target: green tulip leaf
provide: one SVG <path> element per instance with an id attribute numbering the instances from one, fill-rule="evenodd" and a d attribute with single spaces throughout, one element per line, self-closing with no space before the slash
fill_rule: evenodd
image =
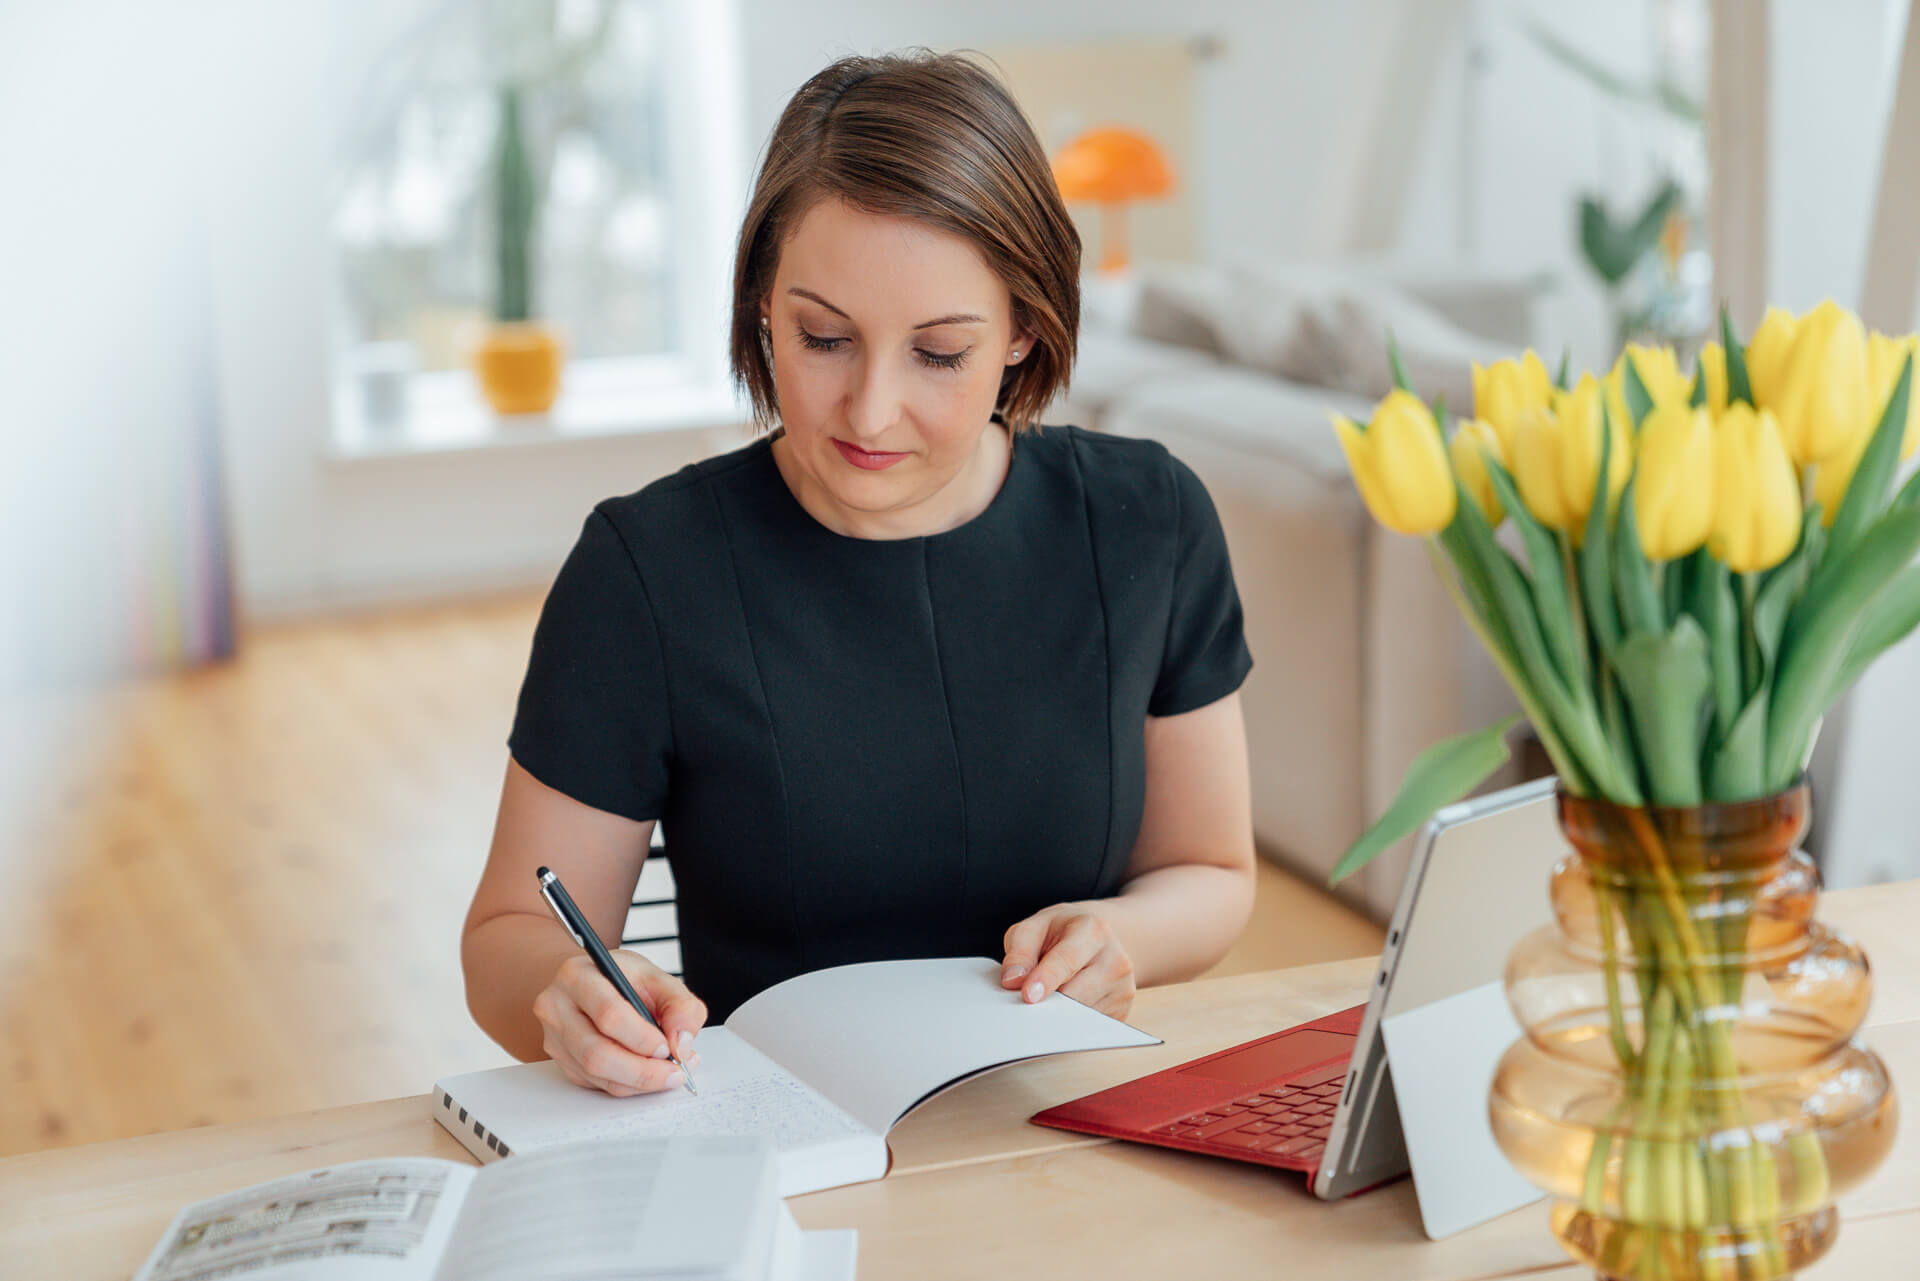
<path id="1" fill-rule="evenodd" d="M 1586 656 L 1576 640 L 1571 598 L 1556 539 L 1528 510 L 1509 472 L 1490 457 L 1485 466 L 1498 496 L 1521 535 L 1527 555 L 1535 609 L 1548 646 L 1566 688 L 1575 691 L 1585 687 L 1588 679 Z"/>
<path id="2" fill-rule="evenodd" d="M 1765 739 L 1768 717 L 1768 691 L 1764 687 L 1756 692 L 1736 718 L 1712 755 L 1708 771 L 1708 799 L 1717 802 L 1751 799 L 1765 794 Z"/>
<path id="3" fill-rule="evenodd" d="M 1685 612 L 1690 593 L 1691 557 L 1665 562 L 1659 580 L 1664 616 L 1670 627 Z"/>
<path id="4" fill-rule="evenodd" d="M 1578 571 L 1587 617 L 1603 658 L 1620 642 L 1621 626 L 1610 574 L 1607 487 L 1612 448 L 1611 430 L 1602 430 L 1600 463 L 1580 553 Z"/>
<path id="5" fill-rule="evenodd" d="M 1563 354 L 1554 381 L 1555 387 L 1562 391 L 1570 390 L 1568 380 L 1570 365 L 1570 345 L 1563 345 Z"/>
<path id="6" fill-rule="evenodd" d="M 1495 541 L 1482 512 L 1463 492 L 1455 521 L 1442 534 L 1439 541 L 1457 569 L 1464 597 L 1463 611 L 1517 697 L 1536 734 L 1569 787 L 1580 796 L 1593 792 L 1584 772 L 1567 749 L 1547 705 L 1529 677 L 1513 633 L 1493 585 L 1493 557 L 1511 559 Z"/>
<path id="7" fill-rule="evenodd" d="M 1828 533 L 1828 549 L 1839 557 L 1868 524 L 1885 510 L 1906 429 L 1912 377 L 1912 356 L 1910 352 L 1902 361 L 1901 369 L 1880 420 L 1856 468 Z"/>
<path id="8" fill-rule="evenodd" d="M 1521 718 L 1511 717 L 1495 725 L 1449 739 L 1424 750 L 1410 766 L 1391 805 L 1340 858 L 1329 879 L 1329 885 L 1337 884 L 1366 865 L 1372 858 L 1425 823 L 1437 809 L 1460 800 L 1511 758 L 1505 737 Z"/>
<path id="9" fill-rule="evenodd" d="M 1390 327 L 1386 330 L 1386 343 L 1392 380 L 1396 388 L 1416 395 L 1406 371 L 1396 339 Z"/>
<path id="10" fill-rule="evenodd" d="M 1845 662 L 1833 680 L 1823 701 L 1828 707 L 1849 689 L 1880 655 L 1911 633 L 1920 622 L 1920 566 L 1912 566 L 1902 571 L 1873 601 L 1861 623 Z"/>
<path id="11" fill-rule="evenodd" d="M 1641 546 L 1633 513 L 1634 480 L 1630 479 L 1621 499 L 1615 530 L 1614 549 L 1615 573 L 1624 630 L 1659 633 L 1665 630 L 1665 617 L 1662 603 L 1652 581 L 1651 567 Z"/>
<path id="12" fill-rule="evenodd" d="M 1547 650 L 1528 579 L 1507 549 L 1496 541 L 1476 503 L 1465 505 L 1450 530 L 1459 529 L 1468 558 L 1484 572 L 1489 601 L 1511 640 L 1515 664 L 1509 679 L 1537 733 L 1557 764 L 1563 782 L 1577 795 L 1604 794 L 1617 799 L 1616 793 L 1597 787 L 1590 771 L 1592 744 L 1579 719 L 1572 692 L 1564 685 Z"/>
<path id="13" fill-rule="evenodd" d="M 1696 371 L 1696 375 L 1691 385 L 1688 404 L 1690 408 L 1700 408 L 1706 405 L 1708 392 L 1705 367 L 1703 363 Z"/>
<path id="14" fill-rule="evenodd" d="M 1745 357 L 1745 349 L 1735 334 L 1729 313 L 1723 304 L 1721 312 L 1722 343 L 1725 355 L 1728 403 L 1744 402 L 1752 406 L 1753 400 L 1749 375 Z"/>
<path id="15" fill-rule="evenodd" d="M 1670 632 L 1636 631 L 1628 635 L 1615 654 L 1614 663 L 1632 719 L 1654 804 L 1664 805 L 1697 805 L 1701 799 L 1699 744 L 1702 706 L 1711 689 L 1712 677 L 1707 638 L 1692 616 L 1685 614 Z"/>
<path id="16" fill-rule="evenodd" d="M 1740 618 L 1728 567 L 1703 553 L 1692 592 L 1696 603 L 1694 613 L 1707 635 L 1712 672 L 1717 739 L 1723 740 L 1730 736 L 1736 720 L 1742 713 L 1743 691 Z"/>
<path id="17" fill-rule="evenodd" d="M 1652 406 L 1652 397 L 1639 372 L 1633 354 L 1630 350 L 1623 355 L 1623 386 L 1624 400 L 1633 430 L 1637 431 L 1643 423 Z"/>
<path id="18" fill-rule="evenodd" d="M 1920 547 L 1920 506 L 1889 511 L 1858 537 L 1846 555 L 1829 561 L 1826 572 L 1818 574 L 1791 612 L 1772 689 L 1766 769 L 1767 782 L 1783 788 L 1791 785 L 1799 770 L 1810 729 L 1827 707 L 1827 698 L 1846 663 L 1859 622 L 1882 591 L 1910 564 Z"/>

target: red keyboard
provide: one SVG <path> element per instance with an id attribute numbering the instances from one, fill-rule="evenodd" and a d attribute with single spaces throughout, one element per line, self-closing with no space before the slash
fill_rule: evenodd
<path id="1" fill-rule="evenodd" d="M 1343 1062 L 1325 1067 L 1300 1080 L 1292 1081 L 1177 1120 L 1151 1131 L 1152 1136 L 1181 1140 L 1186 1144 L 1211 1144 L 1230 1151 L 1258 1151 L 1305 1161 L 1315 1160 L 1323 1152 L 1349 1065 Z"/>

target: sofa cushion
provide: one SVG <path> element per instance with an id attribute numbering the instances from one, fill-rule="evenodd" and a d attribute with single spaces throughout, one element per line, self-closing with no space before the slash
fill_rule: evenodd
<path id="1" fill-rule="evenodd" d="M 1285 464 L 1324 485 L 1335 485 L 1352 496 L 1348 466 L 1329 417 L 1334 412 L 1364 417 L 1370 408 L 1366 402 L 1335 392 L 1281 382 L 1265 374 L 1227 365 L 1167 373 L 1141 382 L 1106 411 L 1103 429 L 1118 434 L 1164 438 L 1171 434 L 1207 438 L 1251 456 Z"/>
<path id="2" fill-rule="evenodd" d="M 1155 340 L 1215 353 L 1227 361 L 1294 382 L 1376 401 L 1393 387 L 1385 337 L 1392 330 L 1414 388 L 1429 400 L 1442 397 L 1458 410 L 1472 405 L 1471 363 L 1486 363 L 1515 354 L 1509 345 L 1469 333 L 1391 282 L 1338 267 L 1241 261 L 1222 266 L 1152 264 L 1142 268 L 1132 312 L 1134 332 Z"/>
<path id="3" fill-rule="evenodd" d="M 1101 429 L 1108 408 L 1136 387 L 1162 376 L 1221 369 L 1215 357 L 1190 348 L 1155 342 L 1120 331 L 1087 326 L 1080 335 L 1077 358 L 1069 387 L 1048 406 L 1043 421 Z"/>

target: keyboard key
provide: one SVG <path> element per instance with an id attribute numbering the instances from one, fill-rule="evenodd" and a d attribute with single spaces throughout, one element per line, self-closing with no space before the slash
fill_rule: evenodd
<path id="1" fill-rule="evenodd" d="M 1213 1136 L 1211 1143 L 1247 1150 L 1261 1150 L 1269 1140 L 1267 1135 L 1249 1134 L 1239 1130 Z"/>
<path id="2" fill-rule="evenodd" d="M 1299 1136 L 1268 1143 L 1264 1150 L 1280 1156 L 1297 1156 L 1302 1154 L 1307 1147 L 1316 1146 L 1317 1141 L 1308 1136 Z"/>
<path id="3" fill-rule="evenodd" d="M 1252 1134 L 1265 1134 L 1273 1131 L 1276 1127 L 1271 1124 L 1263 1122 L 1254 1122 L 1243 1126 L 1236 1132 Z"/>
<path id="4" fill-rule="evenodd" d="M 1256 1094 L 1251 1096 L 1237 1100 L 1233 1107 L 1237 1108 L 1251 1108 L 1267 1101 L 1262 1094 Z"/>
<path id="5" fill-rule="evenodd" d="M 1246 1121 L 1242 1117 L 1230 1117 L 1225 1119 L 1212 1122 L 1199 1128 L 1192 1137 L 1200 1139 L 1211 1139 L 1221 1134 L 1235 1130 Z"/>
<path id="6" fill-rule="evenodd" d="M 1292 1123 L 1277 1128 L 1275 1132 L 1284 1137 L 1292 1137 L 1309 1132 L 1307 1126 L 1297 1123 Z"/>
<path id="7" fill-rule="evenodd" d="M 1321 1156 L 1324 1151 L 1324 1143 L 1315 1143 L 1304 1149 L 1300 1150 L 1297 1154 L 1301 1159 L 1316 1159 Z"/>

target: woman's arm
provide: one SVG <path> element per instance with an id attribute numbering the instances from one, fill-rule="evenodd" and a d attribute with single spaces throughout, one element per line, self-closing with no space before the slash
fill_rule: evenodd
<path id="1" fill-rule="evenodd" d="M 461 952 L 469 1008 L 479 1026 L 523 1062 L 552 1056 L 575 1082 L 621 1094 L 666 1087 L 673 1065 L 664 1061 L 662 1038 L 615 992 L 552 915 L 538 891 L 535 872 L 542 864 L 554 869 L 601 939 L 616 949 L 655 825 L 592 808 L 542 783 L 510 759 L 491 850 L 463 928 Z M 615 958 L 680 1050 L 680 1035 L 696 1031 L 705 1021 L 705 1007 L 676 979 L 631 952 L 614 951 Z"/>
<path id="2" fill-rule="evenodd" d="M 1204 707 L 1174 716 L 1147 719 L 1145 730 L 1145 796 L 1141 828 L 1118 896 L 1057 905 L 1016 924 L 1007 934 L 1002 985 L 1021 988 L 1030 1002 L 1056 990 L 1118 1016 L 1130 1006 L 1133 989 L 1197 976 L 1224 956 L 1244 927 L 1252 908 L 1255 877 L 1248 760 L 1240 699 L 1237 692 Z"/>

